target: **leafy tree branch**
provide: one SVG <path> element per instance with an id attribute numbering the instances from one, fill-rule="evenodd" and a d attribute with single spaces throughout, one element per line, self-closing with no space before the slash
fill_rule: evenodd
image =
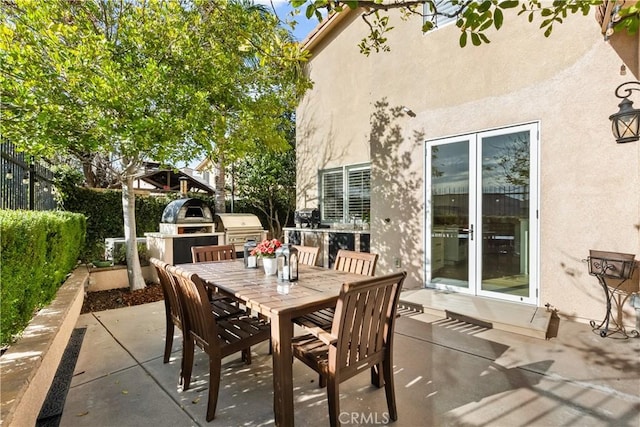
<path id="1" fill-rule="evenodd" d="M 506 9 L 518 10 L 518 16 L 524 16 L 531 24 L 537 16 L 542 19 L 539 26 L 547 38 L 551 35 L 554 25 L 563 23 L 570 15 L 579 14 L 586 16 L 592 8 L 604 5 L 604 0 L 556 0 L 552 2 L 541 0 L 452 0 L 448 2 L 437 0 L 392 0 L 388 1 L 378 0 L 347 1 L 325 0 L 290 0 L 290 4 L 298 11 L 303 11 L 308 18 L 315 16 L 320 22 L 323 18 L 322 11 L 326 10 L 330 14 L 340 12 L 346 9 L 358 9 L 362 11 L 362 17 L 370 32 L 359 44 L 361 52 L 368 55 L 372 52 L 384 52 L 390 49 L 387 43 L 387 33 L 392 30 L 387 13 L 390 10 L 399 10 L 403 19 L 414 14 L 424 18 L 423 33 L 438 27 L 438 17 L 455 18 L 455 24 L 460 29 L 459 44 L 464 48 L 470 40 L 474 47 L 491 42 L 487 34 L 490 29 L 498 30 L 503 26 Z M 613 18 L 616 32 L 625 30 L 630 34 L 635 34 L 638 30 L 640 19 L 640 1 L 630 6 L 619 10 Z M 445 3 L 453 8 L 442 8 Z"/>

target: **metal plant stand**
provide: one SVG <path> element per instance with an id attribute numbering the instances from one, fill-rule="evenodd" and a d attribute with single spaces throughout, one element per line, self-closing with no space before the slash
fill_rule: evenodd
<path id="1" fill-rule="evenodd" d="M 588 258 L 589 272 L 590 275 L 596 276 L 605 294 L 606 300 L 606 313 L 604 319 L 598 325 L 596 321 L 589 321 L 594 332 L 599 332 L 599 335 L 603 338 L 615 333 L 620 333 L 625 338 L 632 336 L 637 338 L 640 334 L 635 329 L 627 333 L 622 323 L 621 319 L 616 319 L 612 314 L 612 301 L 615 297 L 623 283 L 631 277 L 635 263 L 633 254 L 629 254 L 591 250 Z M 613 287 L 610 283 L 618 281 Z"/>

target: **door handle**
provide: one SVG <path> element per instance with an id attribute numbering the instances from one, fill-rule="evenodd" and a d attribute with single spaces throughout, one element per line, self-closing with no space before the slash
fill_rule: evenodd
<path id="1" fill-rule="evenodd" d="M 473 240 L 474 232 L 474 228 L 473 224 L 470 224 L 469 228 L 463 228 L 462 231 L 465 231 L 469 233 L 470 239 L 471 240 Z"/>

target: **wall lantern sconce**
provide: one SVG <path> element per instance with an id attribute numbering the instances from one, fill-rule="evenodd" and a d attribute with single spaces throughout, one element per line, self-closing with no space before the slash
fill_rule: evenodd
<path id="1" fill-rule="evenodd" d="M 28 185 L 29 183 L 29 176 L 27 172 L 25 172 L 22 179 L 22 184 L 24 185 Z"/>
<path id="2" fill-rule="evenodd" d="M 640 81 L 630 81 L 622 84 L 615 89 L 615 96 L 622 99 L 619 105 L 619 111 L 608 118 L 612 121 L 612 131 L 617 143 L 624 143 L 636 141 L 640 140 L 640 109 L 633 109 L 633 102 L 628 99 L 630 97 L 633 90 L 640 91 Z M 636 85 L 639 87 L 624 87 L 628 85 Z"/>

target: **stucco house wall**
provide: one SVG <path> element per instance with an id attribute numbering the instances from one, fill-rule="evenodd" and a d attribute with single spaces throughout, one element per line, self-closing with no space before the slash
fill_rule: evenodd
<path id="1" fill-rule="evenodd" d="M 459 29 L 453 24 L 422 35 L 420 18 L 403 21 L 391 11 L 394 30 L 389 33 L 390 52 L 364 56 L 356 46 L 368 31 L 357 12 L 350 12 L 309 44 L 313 55 L 307 69 L 314 84 L 297 109 L 298 208 L 318 206 L 318 169 L 372 161 L 371 230 L 372 252 L 380 253 L 378 275 L 396 270 L 396 257 L 409 273 L 405 288 L 424 287 L 425 140 L 525 123 L 538 123 L 540 131 L 539 165 L 539 306 L 549 303 L 565 316 L 579 320 L 598 319 L 603 315 L 604 295 L 595 278 L 589 275 L 584 260 L 592 249 L 633 253 L 640 259 L 640 143 L 615 144 L 608 116 L 617 111 L 616 87 L 625 81 L 637 80 L 639 36 L 616 35 L 613 45 L 604 41 L 594 17 L 573 16 L 554 28 L 551 37 L 545 38 L 542 31 L 522 17 L 507 16 L 502 30 L 490 33 L 490 45 L 458 47 Z M 634 325 L 635 313 L 627 303 L 625 323 Z M 415 118 L 401 112 L 402 106 L 413 110 Z M 621 65 L 626 67 L 627 75 L 621 75 Z"/>

